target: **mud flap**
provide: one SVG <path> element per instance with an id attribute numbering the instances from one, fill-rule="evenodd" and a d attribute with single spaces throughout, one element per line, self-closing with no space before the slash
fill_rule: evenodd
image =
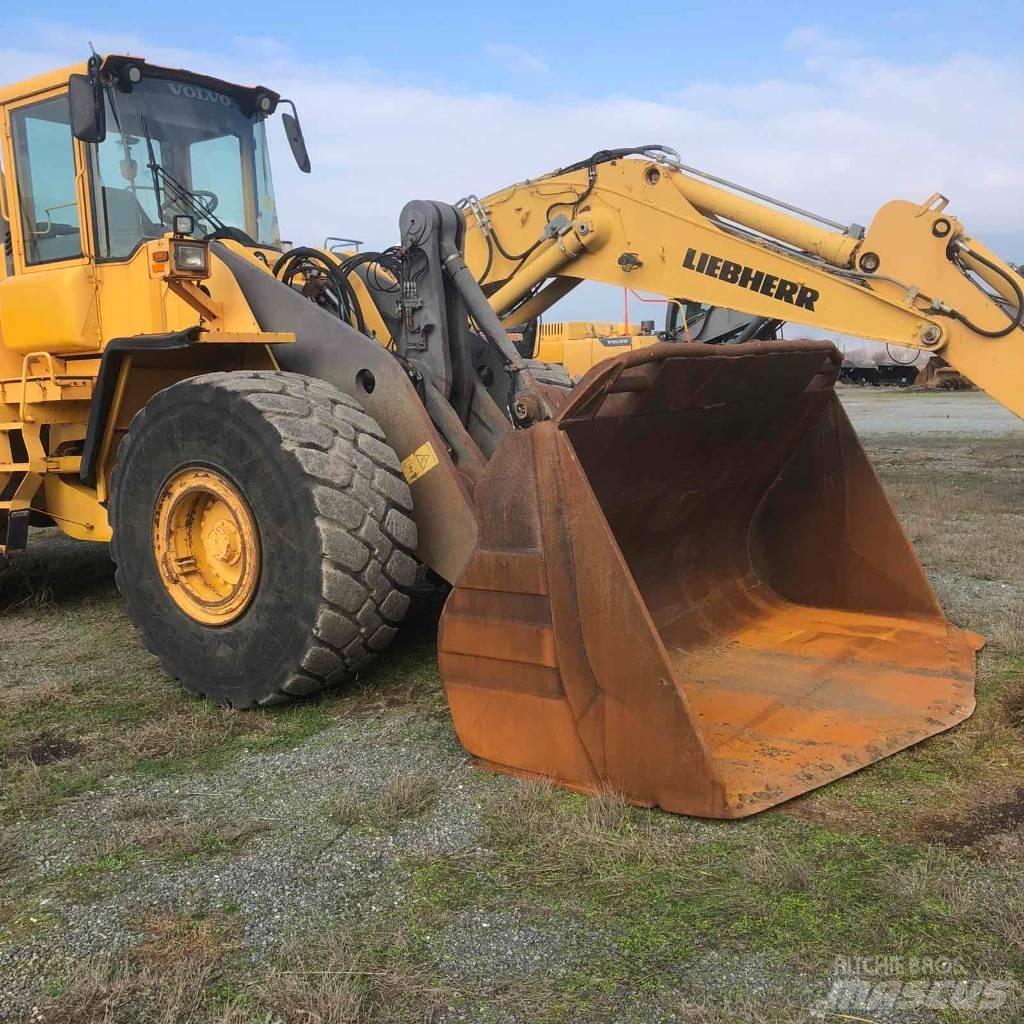
<path id="1" fill-rule="evenodd" d="M 611 787 L 632 801 L 686 814 L 724 818 L 746 816 L 820 786 L 958 723 L 974 709 L 975 652 L 983 641 L 947 622 L 833 390 L 841 360 L 828 342 L 774 342 L 732 346 L 658 345 L 597 365 L 554 420 L 509 435 L 494 455 L 476 489 L 480 529 L 478 546 L 444 608 L 439 641 L 441 670 L 459 737 L 470 752 L 497 770 L 544 777 L 583 791 Z"/>

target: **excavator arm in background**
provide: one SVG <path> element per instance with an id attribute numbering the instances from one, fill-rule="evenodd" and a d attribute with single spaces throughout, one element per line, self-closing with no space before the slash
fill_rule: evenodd
<path id="1" fill-rule="evenodd" d="M 968 235 L 964 225 L 946 212 L 947 199 L 937 194 L 921 204 L 898 200 L 883 205 L 867 228 L 840 225 L 683 166 L 672 152 L 661 147 L 603 152 L 561 171 L 512 186 L 483 199 L 469 198 L 462 203 L 467 225 L 465 255 L 495 311 L 509 327 L 533 320 L 584 280 L 729 308 L 766 321 L 783 320 L 940 354 L 950 364 L 1015 413 L 1024 416 L 1024 283 L 1014 269 Z"/>

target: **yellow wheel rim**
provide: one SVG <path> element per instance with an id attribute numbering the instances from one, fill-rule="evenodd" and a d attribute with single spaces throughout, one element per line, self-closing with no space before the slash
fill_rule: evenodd
<path id="1" fill-rule="evenodd" d="M 159 573 L 166 589 L 179 608 L 196 621 L 207 625 L 220 626 L 233 622 L 243 614 L 255 595 L 260 574 L 261 550 L 254 517 L 240 491 L 222 475 L 211 469 L 192 467 L 178 472 L 166 482 L 157 500 L 153 521 L 153 546 Z"/>

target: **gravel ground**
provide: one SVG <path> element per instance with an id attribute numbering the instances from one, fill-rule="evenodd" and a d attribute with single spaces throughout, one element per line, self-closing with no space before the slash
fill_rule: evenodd
<path id="1" fill-rule="evenodd" d="M 247 750 L 216 766 L 156 775 L 134 771 L 113 775 L 85 794 L 65 800 L 44 816 L 25 816 L 0 834 L 16 853 L 17 867 L 5 875 L 0 845 L 0 1022 L 35 1021 L 43 985 L 93 958 L 122 956 L 143 939 L 146 915 L 228 913 L 237 927 L 242 956 L 259 972 L 271 970 L 288 943 L 324 929 L 391 921 L 421 897 L 415 875 L 418 865 L 440 858 L 473 858 L 487 844 L 487 801 L 518 796 L 518 781 L 482 772 L 470 764 L 443 709 L 412 702 L 358 717 L 339 717 L 315 735 L 285 750 Z M 421 940 L 433 973 L 452 988 L 450 1005 L 431 1020 L 536 1022 L 538 1005 L 567 1000 L 566 989 L 592 962 L 630 959 L 629 935 L 596 928 L 585 909 L 548 915 L 541 901 L 517 901 L 512 893 L 505 909 L 471 897 L 431 918 Z M 709 947 L 685 962 L 668 958 L 656 975 L 607 994 L 602 1020 L 659 1022 L 726 1019 L 687 1009 L 707 1003 L 719 1008 L 740 992 L 752 1005 L 811 1004 L 829 989 L 826 973 L 785 968 L 759 952 L 737 958 Z M 927 423 L 950 422 L 967 435 L 990 432 L 1001 422 L 982 395 L 923 396 L 859 392 L 843 398 L 861 432 L 903 435 L 932 429 Z M 1016 585 L 1006 580 L 980 578 L 946 565 L 930 572 L 939 594 L 969 611 L 971 625 L 984 628 L 1007 619 Z M 373 807 L 385 799 L 394 779 L 434 780 L 425 813 L 383 826 L 338 811 L 337 800 Z M 158 825 L 172 834 L 204 831 L 180 857 L 139 842 L 140 829 Z M 716 824 L 656 815 L 656 824 L 712 845 L 722 833 Z M 4 937 L 2 909 L 6 897 L 30 906 L 32 919 L 10 937 Z M 7 651 L 21 649 L 31 619 L 22 611 L 2 639 Z M 936 456 L 935 479 L 956 470 L 963 455 L 954 449 Z M 73 629 L 77 609 L 58 595 L 56 614 Z M 871 1019 L 906 1023 L 927 1017 L 876 1014 Z M 119 622 L 124 615 L 111 590 L 109 615 Z M 117 672 L 127 654 L 113 652 L 108 671 Z M 111 586 L 100 571 L 98 593 Z M 879 437 L 876 446 L 902 444 Z M 437 689 L 435 675 L 424 686 Z"/>
<path id="2" fill-rule="evenodd" d="M 114 780 L 102 794 L 65 805 L 58 815 L 10 829 L 21 856 L 31 864 L 27 884 L 53 882 L 95 851 L 97 841 L 109 850 L 133 842 L 132 822 L 118 822 L 115 809 L 127 800 L 170 806 L 173 818 L 212 825 L 251 825 L 255 832 L 242 853 L 173 865 L 145 860 L 108 876 L 103 900 L 79 904 L 43 898 L 40 910 L 60 917 L 59 940 L 49 931 L 26 943 L 0 947 L 0 1019 L 21 1019 L 40 977 L 54 975 L 84 957 L 117 952 L 138 940 L 137 923 L 150 911 L 211 912 L 227 904 L 239 908 L 246 951 L 256 961 L 277 956 L 285 939 L 322 914 L 343 921 L 354 907 L 387 910 L 402 893 L 399 861 L 412 855 L 470 849 L 479 831 L 479 798 L 485 788 L 501 783 L 494 777 L 466 768 L 465 755 L 447 723 L 398 715 L 381 722 L 344 722 L 290 751 L 246 755 L 219 772 L 149 781 Z M 393 833 L 334 825 L 324 807 L 333 794 L 350 787 L 364 799 L 379 797 L 388 781 L 400 773 L 436 778 L 440 800 L 427 815 L 400 823 Z"/>
<path id="3" fill-rule="evenodd" d="M 60 977 L 91 958 L 121 956 L 143 938 L 140 923 L 155 912 L 209 914 L 227 907 L 237 916 L 244 953 L 257 970 L 271 967 L 291 939 L 308 934 L 322 921 L 335 926 L 393 914 L 410 897 L 410 865 L 422 856 L 479 852 L 482 805 L 488 796 L 520 784 L 471 767 L 448 721 L 401 711 L 368 721 L 343 721 L 289 751 L 245 754 L 216 771 L 145 780 L 130 776 L 111 779 L 99 792 L 65 803 L 56 814 L 9 828 L 23 864 L 19 883 L 39 891 L 37 936 L 0 945 L 0 1022 L 35 1020 L 41 980 Z M 540 992 L 583 968 L 596 956 L 629 956 L 617 946 L 622 938 L 597 931 L 584 917 L 547 917 L 513 908 L 505 913 L 473 906 L 448 918 L 438 930 L 423 936 L 441 974 L 465 996 L 438 1019 L 461 1023 L 488 1019 L 533 1024 L 536 1007 L 501 1002 L 503 989 L 533 978 Z M 822 994 L 824 979 L 786 977 L 762 958 L 725 961 L 712 953 L 697 962 L 668 967 L 655 988 L 613 993 L 618 1020 L 679 1021 L 688 999 L 698 1000 L 728 979 L 728 990 L 794 992 L 799 984 L 809 1000 Z M 240 850 L 175 862 L 154 854 L 101 874 L 83 900 L 58 886 L 78 866 L 136 842 L 138 821 L 118 817 L 124 806 L 152 808 L 168 821 L 238 829 L 248 836 Z M 400 775 L 435 778 L 438 803 L 423 816 L 400 822 L 393 831 L 334 823 L 330 800 L 345 791 L 371 802 L 381 798 L 389 781 Z M 698 836 L 716 827 L 693 821 L 684 824 Z M 471 994 L 490 993 L 484 1004 Z"/>
<path id="4" fill-rule="evenodd" d="M 248 755 L 215 772 L 141 782 L 131 778 L 113 779 L 100 793 L 63 805 L 59 814 L 9 830 L 25 863 L 24 883 L 45 892 L 83 860 L 133 842 L 133 823 L 118 820 L 117 811 L 127 801 L 150 804 L 176 820 L 254 829 L 242 852 L 169 864 L 157 856 L 105 874 L 87 900 L 49 895 L 38 899 L 39 920 L 52 922 L 33 939 L 0 946 L 0 1022 L 34 1020 L 41 979 L 61 977 L 86 959 L 121 955 L 141 940 L 140 922 L 154 912 L 208 914 L 229 906 L 240 922 L 244 952 L 256 969 L 270 967 L 290 940 L 327 920 L 334 926 L 395 912 L 409 895 L 409 863 L 418 856 L 477 851 L 480 837 L 482 802 L 490 792 L 519 783 L 471 768 L 448 722 L 399 715 L 375 722 L 343 722 L 290 751 Z M 601 953 L 616 956 L 618 937 L 596 932 L 587 920 L 470 908 L 423 937 L 454 991 L 500 993 L 507 986 L 533 977 L 540 988 L 557 983 Z M 783 977 L 761 958 L 724 962 L 713 955 L 665 974 L 655 990 L 616 993 L 621 1020 L 677 1021 L 687 1001 L 714 992 L 720 978 L 751 992 L 793 990 L 799 979 Z M 328 807 L 331 796 L 349 787 L 368 801 L 381 797 L 388 780 L 401 773 L 436 778 L 440 800 L 426 815 L 400 823 L 393 832 L 333 824 Z M 486 1020 L 491 1009 L 470 997 L 442 1015 L 453 1023 Z M 500 1021 L 532 1024 L 535 1007 L 500 1004 Z M 802 984 L 810 999 L 822 995 L 822 978 L 811 978 Z"/>

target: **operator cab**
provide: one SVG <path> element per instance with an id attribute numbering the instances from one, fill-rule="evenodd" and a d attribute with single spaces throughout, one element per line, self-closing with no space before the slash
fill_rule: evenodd
<path id="1" fill-rule="evenodd" d="M 187 277 L 195 287 L 209 275 L 208 240 L 227 239 L 258 252 L 281 246 L 266 135 L 266 119 L 281 106 L 284 130 L 300 168 L 308 172 L 309 160 L 293 104 L 266 88 L 239 86 L 210 77 L 156 66 L 136 57 L 95 55 L 77 68 L 47 73 L 0 89 L 0 336 L 0 373 L 17 372 L 12 353 L 94 351 L 132 324 L 125 294 L 139 294 L 144 282 Z M 18 315 L 18 309 L 34 309 L 33 318 Z M 103 298 L 98 286 L 108 282 Z"/>
<path id="2" fill-rule="evenodd" d="M 126 259 L 145 241 L 161 237 L 175 228 L 175 217 L 191 217 L 196 235 L 206 238 L 230 237 L 245 244 L 280 248 L 280 237 L 264 121 L 277 108 L 281 97 L 267 89 L 241 87 L 213 79 L 149 65 L 137 58 L 115 56 L 90 60 L 89 75 L 71 75 L 69 90 L 73 132 L 88 145 L 89 178 L 95 222 L 96 258 L 102 260 Z M 296 151 L 297 118 L 285 115 L 291 145 Z M 308 170 L 304 143 L 296 155 Z"/>

